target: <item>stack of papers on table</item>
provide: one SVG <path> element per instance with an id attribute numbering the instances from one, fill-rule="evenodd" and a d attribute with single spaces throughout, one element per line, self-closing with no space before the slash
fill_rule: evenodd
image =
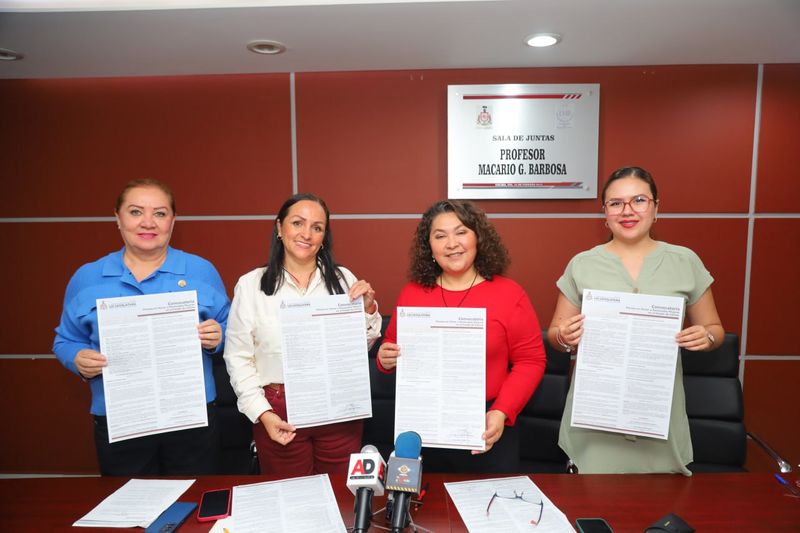
<path id="1" fill-rule="evenodd" d="M 347 533 L 328 475 L 319 475 L 276 481 L 234 486 L 231 517 L 218 521 L 211 532 L 248 533 L 310 531 L 317 533 Z"/>
<path id="2" fill-rule="evenodd" d="M 132 479 L 105 499 L 87 514 L 72 525 L 76 527 L 107 527 L 124 528 L 139 527 L 146 528 L 155 520 L 171 505 L 193 484 L 195 480 L 150 480 Z"/>
<path id="3" fill-rule="evenodd" d="M 571 532 L 575 531 L 564 513 L 526 476 L 511 477 L 449 483 L 445 483 L 445 487 L 470 533 L 523 532 L 543 533 L 548 532 Z M 492 499 L 497 494 L 504 496 Z"/>

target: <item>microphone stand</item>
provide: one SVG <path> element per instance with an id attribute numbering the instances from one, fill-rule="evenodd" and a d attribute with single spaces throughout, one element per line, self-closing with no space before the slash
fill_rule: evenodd
<path id="1" fill-rule="evenodd" d="M 432 530 L 428 529 L 416 524 L 413 519 L 414 518 L 409 517 L 410 524 L 406 527 L 410 527 L 414 533 L 419 533 L 420 531 L 428 533 L 436 533 Z M 391 531 L 391 528 L 386 527 L 378 524 L 373 523 L 372 527 L 387 531 Z"/>
<path id="2" fill-rule="evenodd" d="M 421 526 L 415 523 L 412 516 L 409 510 L 408 516 L 409 522 L 409 526 L 414 533 L 418 533 L 421 531 L 427 533 L 435 533 L 434 531 Z M 373 521 L 372 527 L 383 530 L 392 532 L 391 528 L 378 524 Z M 423 505 L 422 501 L 412 499 L 410 503 L 417 508 Z M 384 512 L 386 509 L 386 505 L 373 513 L 373 517 L 379 514 Z"/>

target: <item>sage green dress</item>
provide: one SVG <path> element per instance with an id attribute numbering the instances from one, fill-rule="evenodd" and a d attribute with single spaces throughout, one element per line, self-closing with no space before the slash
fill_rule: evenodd
<path id="1" fill-rule="evenodd" d="M 694 459 L 686 411 L 681 361 L 679 353 L 675 376 L 668 439 L 664 440 L 574 427 L 570 426 L 574 385 L 574 380 L 570 387 L 560 427 L 559 444 L 577 467 L 580 473 L 681 473 L 690 477 L 691 473 L 685 466 Z M 694 304 L 712 284 L 713 279 L 697 255 L 687 248 L 658 241 L 656 249 L 646 256 L 638 280 L 633 280 L 618 257 L 600 245 L 574 256 L 557 282 L 558 288 L 571 303 L 580 308 L 583 290 L 590 289 L 682 297 L 688 306 Z"/>

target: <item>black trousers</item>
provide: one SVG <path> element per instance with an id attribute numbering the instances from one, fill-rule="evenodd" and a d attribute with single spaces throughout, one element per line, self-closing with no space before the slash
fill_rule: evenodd
<path id="1" fill-rule="evenodd" d="M 519 431 L 517 426 L 505 426 L 502 436 L 488 452 L 474 455 L 468 450 L 459 450 L 432 448 L 423 448 L 423 472 L 445 472 L 484 473 L 518 473 L 520 464 Z"/>
<path id="2" fill-rule="evenodd" d="M 94 435 L 99 465 L 102 475 L 124 476 L 145 475 L 205 475 L 218 473 L 221 445 L 221 437 L 216 418 L 216 407 L 214 402 L 207 404 L 208 427 L 197 428 L 146 436 L 109 444 L 107 420 L 106 416 L 94 416 Z"/>

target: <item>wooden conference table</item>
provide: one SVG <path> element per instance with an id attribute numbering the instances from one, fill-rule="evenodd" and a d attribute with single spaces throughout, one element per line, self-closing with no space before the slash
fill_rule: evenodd
<path id="1" fill-rule="evenodd" d="M 800 499 L 785 496 L 786 491 L 771 474 L 764 473 L 702 474 L 688 478 L 678 475 L 596 475 L 534 474 L 529 477 L 567 516 L 571 522 L 580 517 L 604 517 L 616 532 L 642 532 L 646 526 L 670 512 L 677 514 L 700 532 L 715 531 L 744 531 L 751 532 L 800 531 Z M 16 532 L 101 531 L 126 531 L 118 529 L 75 529 L 70 525 L 126 482 L 128 478 L 89 478 L 0 479 L 0 530 Z M 423 481 L 429 488 L 422 507 L 411 514 L 417 524 L 436 532 L 465 532 L 466 528 L 443 486 L 444 482 L 476 479 L 481 476 L 454 474 L 423 474 Z M 179 500 L 198 502 L 202 491 L 223 487 L 272 480 L 265 476 L 205 476 L 198 479 Z M 331 476 L 331 481 L 345 524 L 352 526 L 354 498 L 346 487 L 344 477 Z M 179 529 L 179 533 L 208 532 L 212 523 L 198 523 L 192 515 Z M 375 497 L 374 510 L 383 506 L 386 497 Z M 786 479 L 794 481 L 797 476 L 787 475 Z"/>

